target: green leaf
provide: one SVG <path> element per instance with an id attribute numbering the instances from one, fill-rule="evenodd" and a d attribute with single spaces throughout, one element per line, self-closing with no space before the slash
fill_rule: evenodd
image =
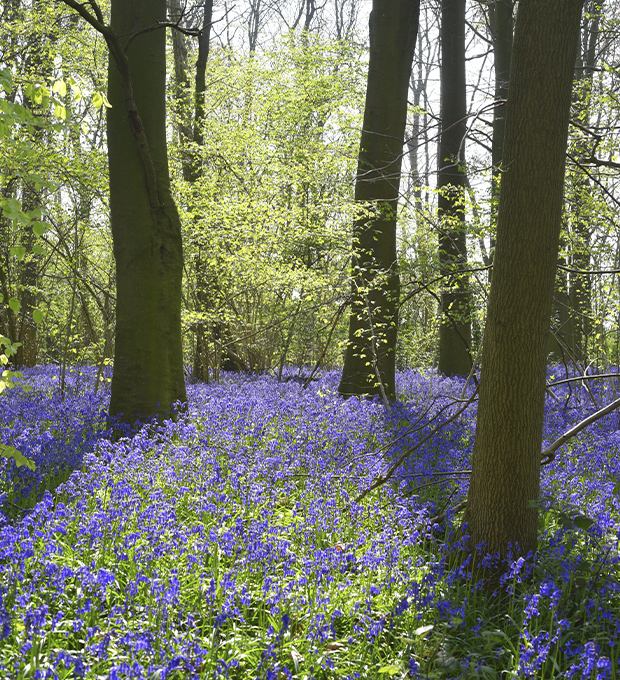
<path id="1" fill-rule="evenodd" d="M 54 116 L 62 120 L 66 120 L 66 110 L 65 106 L 58 103 L 55 103 L 54 108 Z"/>
<path id="2" fill-rule="evenodd" d="M 0 71 L 0 85 L 4 90 L 7 94 L 11 92 L 13 88 L 13 82 L 11 70 L 7 68 L 2 68 Z"/>
<path id="3" fill-rule="evenodd" d="M 41 246 L 35 243 L 32 247 L 32 252 L 35 254 L 39 255 L 43 255 L 46 253 L 45 249 Z"/>
<path id="4" fill-rule="evenodd" d="M 100 109 L 102 107 L 103 103 L 103 98 L 100 92 L 95 92 L 93 96 L 93 105 L 96 109 Z"/>
<path id="5" fill-rule="evenodd" d="M 43 313 L 38 309 L 34 309 L 33 312 L 33 318 L 36 323 L 42 323 L 44 318 Z"/>
<path id="6" fill-rule="evenodd" d="M 21 210 L 21 204 L 19 200 L 11 198 L 6 200 L 2 201 L 2 209 L 5 216 L 8 220 L 16 219 L 23 214 Z"/>
<path id="7" fill-rule="evenodd" d="M 573 521 L 575 526 L 583 530 L 587 530 L 594 524 L 594 520 L 588 517 L 581 515 L 574 517 Z"/>
<path id="8" fill-rule="evenodd" d="M 26 248 L 23 246 L 11 246 L 9 250 L 10 254 L 18 258 L 18 260 L 22 260 L 24 257 L 26 252 Z"/>
<path id="9" fill-rule="evenodd" d="M 36 221 L 32 223 L 32 228 L 35 235 L 40 237 L 46 232 L 49 227 L 49 224 L 42 222 Z"/>
<path id="10" fill-rule="evenodd" d="M 66 85 L 63 79 L 60 80 L 56 81 L 53 86 L 53 92 L 58 94 L 61 96 L 65 96 L 67 91 Z"/>
<path id="11" fill-rule="evenodd" d="M 17 467 L 25 466 L 35 472 L 36 467 L 35 462 L 26 457 L 13 447 L 8 445 L 0 444 L 0 457 L 7 458 L 11 458 L 14 460 Z"/>
<path id="12" fill-rule="evenodd" d="M 20 301 L 16 298 L 13 297 L 9 299 L 8 304 L 11 309 L 16 315 L 19 311 L 21 306 Z"/>
<path id="13" fill-rule="evenodd" d="M 395 665 L 392 664 L 381 667 L 378 671 L 379 674 L 388 674 L 391 676 L 401 671 L 401 668 Z"/>

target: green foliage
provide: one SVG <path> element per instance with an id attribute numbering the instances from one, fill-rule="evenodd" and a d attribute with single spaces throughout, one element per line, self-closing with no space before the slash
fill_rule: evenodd
<path id="1" fill-rule="evenodd" d="M 352 219 L 353 187 L 364 82 L 359 67 L 359 48 L 349 45 L 324 41 L 292 32 L 271 49 L 245 57 L 227 50 L 212 50 L 207 67 L 206 116 L 203 148 L 191 145 L 176 149 L 176 168 L 194 153 L 201 175 L 193 184 L 177 179 L 176 189 L 185 229 L 185 251 L 188 264 L 188 298 L 194 302 L 183 317 L 188 328 L 205 327 L 210 337 L 212 357 L 218 353 L 218 343 L 231 345 L 247 368 L 266 369 L 283 360 L 305 364 L 315 361 L 324 346 L 337 307 L 347 292 L 347 263 Z M 176 116 L 186 122 L 187 113 L 178 109 Z"/>
<path id="2" fill-rule="evenodd" d="M 0 73 L 0 165 L 0 234 L 2 279 L 0 289 L 9 311 L 0 313 L 0 333 L 23 343 L 17 362 L 62 361 L 66 354 L 67 337 L 79 336 L 79 345 L 97 346 L 98 350 L 89 354 L 90 361 L 98 361 L 112 350 L 109 330 L 114 309 L 112 256 L 107 229 L 106 172 L 102 113 L 93 106 L 93 100 L 106 104 L 105 43 L 81 23 L 58 11 L 58 5 L 16 3 L 4 13 L 0 33 L 4 61 Z M 79 304 L 70 305 L 74 294 Z"/>
<path id="3" fill-rule="evenodd" d="M 26 457 L 22 454 L 14 447 L 2 444 L 0 444 L 0 458 L 10 459 L 14 460 L 16 466 L 18 467 L 25 466 L 34 471 L 36 467 L 34 461 Z"/>
<path id="4" fill-rule="evenodd" d="M 35 463 L 31 460 L 23 455 L 14 447 L 0 443 L 0 458 L 8 459 L 12 459 L 17 467 L 25 466 L 35 471 Z M 0 335 L 0 346 L 2 346 L 4 351 L 0 356 L 0 363 L 3 367 L 8 365 L 9 361 L 9 357 L 14 356 L 17 352 L 19 343 L 11 343 L 9 339 Z M 0 375 L 0 394 L 6 389 L 15 386 L 14 379 L 22 377 L 22 372 L 3 369 Z"/>

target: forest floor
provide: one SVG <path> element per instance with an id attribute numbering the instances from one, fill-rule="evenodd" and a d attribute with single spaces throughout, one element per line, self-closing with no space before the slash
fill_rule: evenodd
<path id="1" fill-rule="evenodd" d="M 27 370 L 21 384 L 0 396 L 0 442 L 13 446 L 36 463 L 35 471 L 0 458 L 0 679 L 207 678 L 619 678 L 620 557 L 617 544 L 620 521 L 620 431 L 617 411 L 601 419 L 562 448 L 555 462 L 542 468 L 539 552 L 534 562 L 518 559 L 507 564 L 500 586 L 493 591 L 472 579 L 456 555 L 462 542 L 460 517 L 449 512 L 465 498 L 476 414 L 475 403 L 416 450 L 414 446 L 457 411 L 473 390 L 432 373 L 403 372 L 398 377 L 399 402 L 389 411 L 378 401 L 342 400 L 337 394 L 338 374 L 328 373 L 305 389 L 293 372 L 285 383 L 268 376 L 225 375 L 220 383 L 188 385 L 189 411 L 175 421 L 149 425 L 115 442 L 105 424 L 106 389 L 94 394 L 94 369 L 70 370 L 61 399 L 59 368 L 50 366 Z M 613 399 L 616 387 L 608 380 L 598 380 L 588 392 L 579 382 L 554 387 L 547 399 L 545 438 L 550 442 L 587 415 Z M 414 447 L 407 463 L 390 482 L 356 500 L 395 459 Z"/>

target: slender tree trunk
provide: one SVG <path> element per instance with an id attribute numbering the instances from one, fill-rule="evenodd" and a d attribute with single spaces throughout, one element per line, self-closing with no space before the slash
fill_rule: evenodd
<path id="1" fill-rule="evenodd" d="M 193 106 L 193 114 L 190 110 L 189 101 L 189 83 L 187 57 L 187 50 L 184 36 L 177 30 L 173 28 L 172 35 L 174 49 L 175 73 L 180 109 L 179 135 L 184 146 L 182 167 L 184 180 L 193 185 L 192 192 L 193 198 L 200 190 L 199 182 L 202 176 L 202 168 L 203 158 L 200 149 L 204 144 L 204 138 L 206 82 L 206 70 L 209 52 L 212 22 L 213 0 L 206 0 L 204 4 L 201 31 L 198 37 L 198 55 L 196 66 Z M 207 322 L 207 315 L 219 303 L 216 277 L 200 237 L 200 230 L 198 226 L 191 233 L 198 235 L 193 255 L 193 269 L 195 277 L 195 308 L 198 318 L 193 327 L 195 342 L 193 362 L 193 377 L 203 382 L 209 382 L 209 359 L 212 354 L 209 349 L 215 342 L 215 335 L 219 334 L 219 322 L 215 324 Z M 179 0 L 168 0 L 169 11 L 173 20 L 178 21 L 181 16 L 181 6 Z M 206 328 L 215 325 L 209 335 Z M 214 364 L 213 368 L 214 376 L 218 369 Z"/>
<path id="2" fill-rule="evenodd" d="M 505 101 L 507 97 L 513 37 L 513 20 L 514 0 L 495 0 L 490 5 L 490 21 L 493 37 L 494 64 L 495 74 L 495 106 L 493 114 L 492 161 L 492 199 L 493 205 L 492 212 L 491 259 L 493 254 L 495 239 L 494 231 L 496 224 L 497 205 L 499 198 L 499 193 L 505 134 L 506 106 Z"/>
<path id="3" fill-rule="evenodd" d="M 515 0 L 495 0 L 489 4 L 489 17 L 493 40 L 494 65 L 495 77 L 495 107 L 493 113 L 492 159 L 492 172 L 491 197 L 492 201 L 490 227 L 490 246 L 488 256 L 485 260 L 486 265 L 492 265 L 495 247 L 497 219 L 497 210 L 499 198 L 505 131 L 506 107 L 505 101 L 507 97 L 514 28 L 513 14 Z M 490 269 L 488 274 L 490 282 L 494 270 Z"/>
<path id="4" fill-rule="evenodd" d="M 110 204 L 117 287 L 115 349 L 110 414 L 130 423 L 142 418 L 170 415 L 173 403 L 186 401 L 183 365 L 181 326 L 181 291 L 183 259 L 180 220 L 170 191 L 165 122 L 165 31 L 157 30 L 136 34 L 126 51 L 126 64 L 117 44 L 110 45 L 114 53 L 110 58 L 108 96 L 112 108 L 108 109 L 108 146 L 110 177 Z M 111 29 L 125 40 L 134 33 L 151 27 L 166 17 L 166 0 L 113 0 L 111 8 Z"/>
<path id="5" fill-rule="evenodd" d="M 26 247 L 25 258 L 18 264 L 18 288 L 16 292 L 21 305 L 16 323 L 17 335 L 11 339 L 21 344 L 13 360 L 16 366 L 36 366 L 38 354 L 37 326 L 33 318 L 33 312 L 36 308 L 39 300 L 39 291 L 41 256 L 32 250 L 36 243 L 36 238 L 30 225 L 21 229 L 21 245 Z M 30 45 L 25 61 L 31 76 L 46 81 L 51 77 L 53 69 L 52 47 L 56 40 L 55 31 L 50 29 L 49 33 L 42 33 L 34 28 L 35 33 L 27 37 Z M 36 191 L 33 183 L 26 180 L 22 186 L 22 210 L 27 213 L 42 206 L 40 192 Z M 36 116 L 46 117 L 47 113 L 41 109 L 33 101 L 25 100 L 25 106 Z M 34 125 L 33 134 L 36 144 L 43 145 L 45 141 L 45 129 Z M 40 1 L 33 3 L 33 10 L 38 9 L 42 3 Z M 17 6 L 13 6 L 13 19 L 17 18 Z"/>
<path id="6" fill-rule="evenodd" d="M 191 122 L 191 97 L 188 70 L 188 54 L 185 35 L 179 31 L 173 28 L 171 32 L 173 51 L 174 75 L 174 86 L 173 90 L 178 110 L 177 115 L 177 129 L 182 152 L 182 170 L 184 179 L 190 182 L 191 164 L 191 152 L 189 146 L 193 138 Z M 171 22 L 182 22 L 183 16 L 183 9 L 180 0 L 167 0 L 168 14 Z"/>
<path id="7" fill-rule="evenodd" d="M 548 338 L 548 362 L 558 362 L 571 358 L 565 350 L 570 349 L 565 343 L 568 332 L 570 321 L 570 311 L 569 284 L 567 274 L 564 270 L 558 268 L 556 274 L 550 322 L 550 332 Z M 558 266 L 566 266 L 567 262 L 564 253 L 566 246 L 566 239 L 560 234 L 560 250 L 558 260 Z"/>
<path id="8" fill-rule="evenodd" d="M 17 366 L 26 366 L 31 367 L 36 365 L 38 355 L 37 326 L 33 318 L 33 312 L 36 308 L 39 300 L 39 271 L 42 259 L 32 250 L 35 243 L 35 236 L 30 226 L 22 229 L 22 244 L 26 249 L 26 254 L 19 266 L 19 276 L 18 297 L 21 305 L 16 326 L 17 334 L 11 339 L 21 343 L 13 362 Z M 27 212 L 32 211 L 40 205 L 38 195 L 31 183 L 24 183 L 22 199 L 22 211 Z M 35 134 L 40 138 L 41 133 L 37 130 Z"/>
<path id="9" fill-rule="evenodd" d="M 414 110 L 410 133 L 407 144 L 410 168 L 410 179 L 411 185 L 409 193 L 413 195 L 415 218 L 418 228 L 422 227 L 422 184 L 419 165 L 420 126 L 421 120 L 420 106 L 422 94 L 427 84 L 428 78 L 428 71 L 425 79 L 423 75 L 423 64 L 420 56 L 423 48 L 422 34 L 418 31 L 418 67 L 416 75 L 412 74 L 410 87 L 412 94 Z"/>
<path id="10" fill-rule="evenodd" d="M 355 196 L 361 215 L 354 226 L 352 299 L 348 342 L 339 390 L 342 395 L 381 395 L 385 398 L 394 398 L 395 362 L 400 287 L 396 250 L 396 221 L 407 108 L 407 97 L 419 19 L 419 0 L 374 0 L 370 20 L 370 58 L 363 128 L 361 136 Z"/>
<path id="11" fill-rule="evenodd" d="M 589 3 L 588 21 L 584 22 L 583 33 L 575 69 L 576 84 L 573 102 L 573 116 L 581 125 L 588 126 L 591 108 L 592 80 L 597 61 L 601 19 L 603 0 Z M 571 267 L 576 270 L 588 270 L 590 266 L 590 256 L 592 232 L 589 222 L 589 211 L 588 207 L 591 191 L 590 181 L 584 173 L 579 172 L 573 177 L 572 195 L 569 218 L 571 222 Z M 574 354 L 583 365 L 588 363 L 588 338 L 592 331 L 591 317 L 592 309 L 592 281 L 589 275 L 571 271 L 569 292 L 570 308 L 570 323 L 568 340 Z M 576 143 L 576 153 L 581 157 L 589 155 L 589 145 L 587 139 Z"/>
<path id="12" fill-rule="evenodd" d="M 510 547 L 524 554 L 537 549 L 537 510 L 534 503 L 538 500 L 546 369 L 546 350 L 561 222 L 566 147 L 574 66 L 583 0 L 519 0 L 508 96 L 506 131 L 493 279 L 489 298 L 472 475 L 465 518 L 472 547 L 483 545 L 486 551 L 506 555 Z"/>
<path id="13" fill-rule="evenodd" d="M 465 63 L 465 0 L 442 0 L 441 46 L 442 54 L 441 77 L 441 133 L 438 151 L 438 207 L 440 223 L 439 256 L 441 274 L 445 277 L 441 297 L 442 317 L 439 336 L 439 370 L 446 375 L 467 375 L 471 368 L 471 332 L 469 291 L 467 274 L 455 275 L 455 271 L 466 268 L 467 257 L 464 198 L 466 179 L 464 148 L 467 127 L 466 118 L 467 111 Z"/>

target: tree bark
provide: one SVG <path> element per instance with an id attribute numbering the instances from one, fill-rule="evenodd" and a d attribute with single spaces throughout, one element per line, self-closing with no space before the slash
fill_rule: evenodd
<path id="1" fill-rule="evenodd" d="M 508 96 L 506 130 L 493 279 L 489 298 L 472 475 L 465 518 L 472 548 L 482 544 L 485 551 L 506 556 L 511 546 L 517 554 L 537 550 L 537 510 L 534 503 L 538 499 L 546 370 L 546 350 L 561 223 L 565 159 L 573 74 L 583 0 L 521 0 L 518 8 Z"/>
<path id="2" fill-rule="evenodd" d="M 438 369 L 446 375 L 468 375 L 472 364 L 470 352 L 471 342 L 470 301 L 467 275 L 453 273 L 466 268 L 467 258 L 464 195 L 466 179 L 464 148 L 467 127 L 466 120 L 467 111 L 465 61 L 465 0 L 442 0 L 441 41 L 442 58 L 441 69 L 441 133 L 438 151 L 438 210 L 440 223 L 439 250 L 440 272 L 445 277 L 441 297 L 442 316 L 439 334 L 439 352 Z"/>
<path id="3" fill-rule="evenodd" d="M 110 180 L 110 207 L 117 286 L 115 349 L 110 415 L 128 423 L 154 416 L 170 416 L 173 403 L 186 401 L 183 365 L 181 326 L 181 291 L 183 258 L 180 219 L 170 191 L 165 122 L 165 30 L 156 30 L 136 35 L 123 55 L 118 44 L 107 38 L 112 53 L 109 65 L 108 98 L 112 106 L 108 111 L 108 145 Z M 111 30 L 123 39 L 166 19 L 166 0 L 113 0 L 111 7 Z"/>
<path id="4" fill-rule="evenodd" d="M 374 0 L 370 20 L 370 45 L 369 68 L 363 128 L 361 136 L 355 192 L 355 199 L 360 209 L 360 216 L 354 225 L 352 270 L 353 278 L 348 342 L 339 390 L 342 395 L 381 395 L 387 400 L 395 395 L 395 362 L 400 286 L 397 264 L 396 243 L 396 220 L 407 108 L 407 97 L 419 19 L 419 0 Z"/>
<path id="5" fill-rule="evenodd" d="M 495 246 L 495 233 L 504 144 L 505 130 L 506 106 L 505 101 L 507 97 L 513 37 L 514 24 L 513 20 L 514 0 L 495 0 L 490 6 L 490 21 L 493 39 L 494 66 L 495 72 L 495 107 L 493 113 L 492 162 L 492 205 L 491 214 L 490 261 L 486 264 L 491 264 Z M 488 276 L 493 277 L 491 271 Z"/>

